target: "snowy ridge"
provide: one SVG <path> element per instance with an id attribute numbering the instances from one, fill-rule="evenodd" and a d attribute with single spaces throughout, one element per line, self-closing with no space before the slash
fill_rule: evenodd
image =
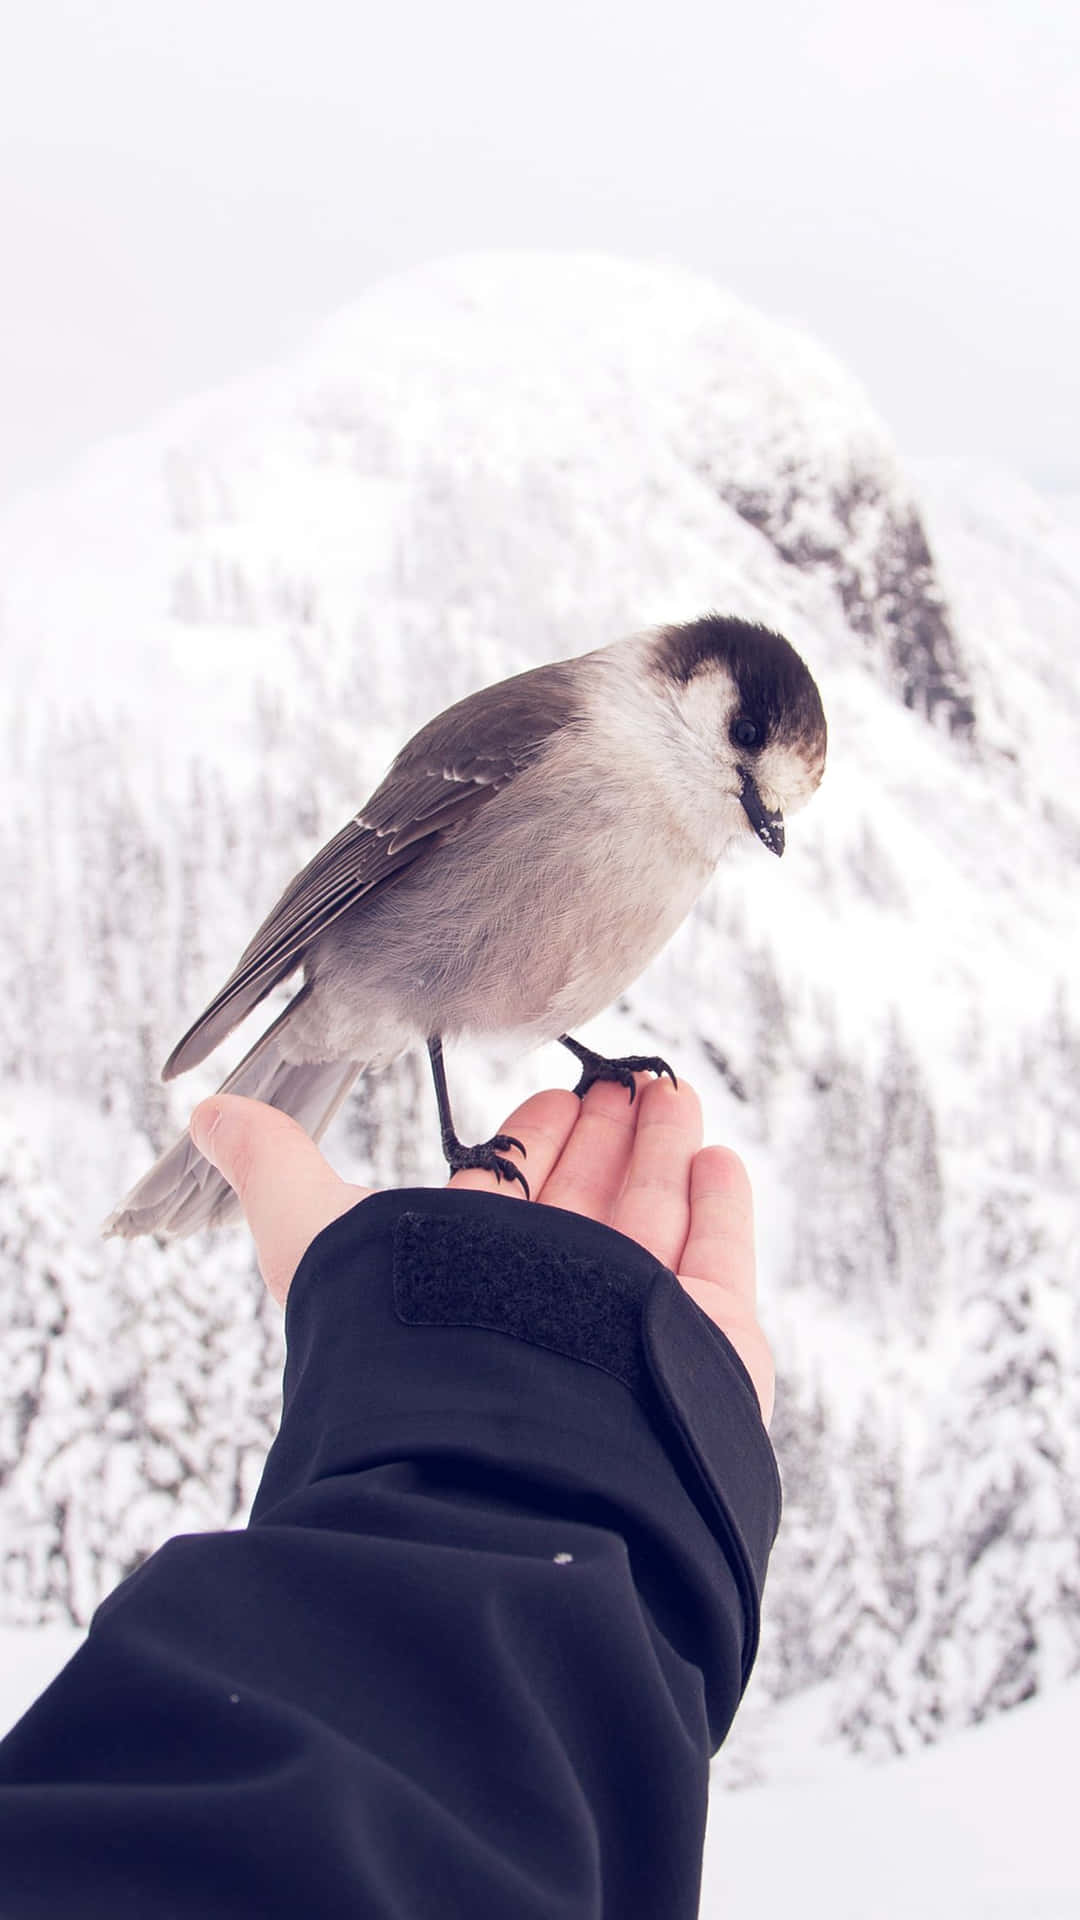
<path id="1" fill-rule="evenodd" d="M 165 1432 L 142 1409 L 149 1325 L 164 1405 L 199 1357 L 182 1461 L 159 1483 L 225 1522 L 240 1516 L 270 1417 L 274 1334 L 239 1239 L 190 1250 L 99 1246 L 96 1222 L 253 1037 L 166 1090 L 159 1064 L 300 862 L 362 803 L 405 735 L 446 702 L 499 675 L 714 606 L 781 627 L 817 674 L 830 722 L 830 770 L 778 864 L 753 847 L 724 870 L 670 948 L 595 1029 L 601 1045 L 665 1051 L 701 1088 L 708 1132 L 744 1152 L 757 1187 L 765 1308 L 783 1376 L 775 1433 L 787 1484 L 787 1520 L 772 1574 L 760 1680 L 776 1697 L 834 1681 L 834 1730 L 860 1751 L 895 1752 L 1005 1707 L 1066 1675 L 1080 1658 L 1076 1255 L 1071 1175 L 1080 1145 L 1080 1042 L 1073 992 L 1080 816 L 1071 769 L 1080 703 L 1067 645 L 1080 612 L 1075 519 L 984 474 L 905 472 L 859 387 L 819 348 L 688 274 L 594 258 L 503 255 L 440 263 L 387 283 L 330 322 L 296 362 L 208 396 L 97 452 L 66 484 L 0 520 L 0 628 L 12 675 L 2 847 L 12 920 L 0 1012 L 14 1111 L 44 1178 L 6 1183 L 6 1286 L 26 1300 L 25 1263 L 45 1215 L 56 1241 L 27 1306 L 28 1378 L 6 1490 L 8 1618 L 84 1618 L 95 1596 L 170 1529 L 166 1501 L 131 1518 L 122 1491 L 152 1480 Z M 352 1177 L 440 1179 L 430 1095 L 414 1062 L 362 1087 L 327 1144 Z M 461 1053 L 462 1124 L 488 1130 L 516 1099 L 566 1066 Z M 106 1343 L 100 1388 L 45 1394 L 34 1371 L 61 1321 L 66 1343 Z M 66 1565 L 51 1516 L 87 1492 L 100 1557 Z M 114 1408 L 136 1407 L 118 1475 Z M 258 1406 L 257 1428 L 233 1439 L 239 1403 Z"/>

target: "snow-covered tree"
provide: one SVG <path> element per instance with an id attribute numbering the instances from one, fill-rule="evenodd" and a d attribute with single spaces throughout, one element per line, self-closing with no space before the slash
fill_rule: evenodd
<path id="1" fill-rule="evenodd" d="M 1080 1398 L 1077 1391 L 1077 1305 L 1047 1241 L 1038 1194 L 1025 1178 L 1000 1175 L 993 1190 L 976 1201 L 963 1240 L 970 1279 L 955 1328 L 956 1354 L 947 1405 L 920 1477 L 918 1615 L 910 1643 L 900 1652 L 898 1685 L 909 1695 L 911 1722 L 924 1740 L 1007 1709 L 1073 1671 L 1080 1662 Z"/>
<path id="2" fill-rule="evenodd" d="M 830 1470 L 836 1447 L 830 1428 L 827 1397 L 820 1381 L 811 1386 L 793 1363 L 780 1366 L 771 1435 L 780 1470 L 783 1495 L 782 1523 L 771 1561 L 764 1603 L 758 1687 L 778 1701 L 828 1676 L 812 1631 L 820 1596 L 820 1560 L 824 1541 L 835 1519 L 838 1492 Z"/>
<path id="3" fill-rule="evenodd" d="M 896 1649 L 911 1626 L 915 1603 L 915 1587 L 910 1558 L 908 1498 L 901 1443 L 895 1419 L 883 1426 L 882 1406 L 866 1405 L 860 1417 L 842 1480 L 843 1493 L 819 1569 L 822 1596 L 815 1628 L 821 1665 L 835 1680 L 832 1729 L 853 1750 L 873 1759 L 890 1758 L 907 1745 L 906 1704 L 896 1684 Z"/>
<path id="4" fill-rule="evenodd" d="M 877 1276 L 881 1290 L 879 1305 L 883 1326 L 903 1320 L 920 1336 L 929 1326 L 941 1288 L 943 1188 L 935 1117 L 919 1064 L 894 1010 L 889 1021 L 884 1056 L 876 1086 L 878 1123 L 870 1155 L 869 1171 L 883 1253 L 883 1264 Z"/>
<path id="5" fill-rule="evenodd" d="M 843 1048 L 833 1032 L 818 1055 L 812 1071 L 806 1123 L 793 1131 L 789 1172 L 798 1227 L 792 1246 L 792 1279 L 795 1284 L 819 1290 L 834 1301 L 848 1305 L 865 1321 L 879 1321 L 885 1262 L 884 1228 L 877 1199 L 873 1086 L 862 1063 Z"/>

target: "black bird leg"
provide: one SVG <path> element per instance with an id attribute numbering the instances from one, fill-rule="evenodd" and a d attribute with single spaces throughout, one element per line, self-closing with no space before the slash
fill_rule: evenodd
<path id="1" fill-rule="evenodd" d="M 677 1078 L 668 1063 L 659 1056 L 627 1056 L 616 1059 L 609 1059 L 591 1050 L 567 1035 L 558 1036 L 559 1042 L 571 1051 L 581 1063 L 583 1071 L 574 1091 L 580 1098 L 598 1081 L 610 1080 L 626 1087 L 632 1103 L 636 1093 L 635 1072 L 651 1072 L 657 1076 L 668 1075 L 674 1087 L 678 1087 Z"/>
<path id="2" fill-rule="evenodd" d="M 522 1185 L 526 1198 L 531 1198 L 528 1182 L 519 1168 L 503 1156 L 508 1148 L 515 1147 L 524 1155 L 526 1150 L 522 1142 L 512 1136 L 497 1134 L 487 1142 L 472 1146 L 463 1145 L 454 1129 L 444 1065 L 441 1035 L 428 1036 L 427 1045 L 432 1069 L 439 1112 L 443 1152 L 452 1174 L 465 1169 L 478 1168 L 494 1172 L 499 1180 L 517 1181 Z"/>

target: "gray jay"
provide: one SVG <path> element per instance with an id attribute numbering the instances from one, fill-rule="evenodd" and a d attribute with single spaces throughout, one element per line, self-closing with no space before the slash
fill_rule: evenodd
<path id="1" fill-rule="evenodd" d="M 403 748 L 368 803 L 293 879 L 212 1001 L 175 1047 L 162 1071 L 166 1081 L 202 1061 L 267 994 L 303 966 L 304 983 L 219 1089 L 260 1099 L 288 1112 L 318 1140 L 359 1072 L 382 1068 L 415 1042 L 427 1043 L 434 1077 L 445 1155 L 451 1170 L 481 1165 L 529 1189 L 503 1135 L 466 1147 L 454 1131 L 442 1055 L 443 1038 L 508 1030 L 530 1046 L 556 1037 L 583 1066 L 577 1092 L 606 1077 L 634 1089 L 634 1072 L 673 1073 L 655 1056 L 607 1060 L 573 1039 L 569 1030 L 598 1013 L 641 972 L 686 916 L 725 850 L 751 832 L 778 856 L 784 849 L 784 818 L 810 799 L 825 770 L 826 724 L 816 683 L 786 639 L 764 627 L 714 614 L 686 624 L 652 629 L 582 655 L 524 672 L 462 699 L 423 727 Z M 232 1189 L 184 1134 L 131 1191 L 103 1226 L 106 1234 L 185 1233 L 240 1216 Z"/>

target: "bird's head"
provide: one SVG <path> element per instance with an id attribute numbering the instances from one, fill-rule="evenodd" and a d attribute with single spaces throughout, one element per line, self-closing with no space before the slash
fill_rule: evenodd
<path id="1" fill-rule="evenodd" d="M 784 853 L 784 819 L 809 801 L 824 773 L 827 731 L 820 695 L 808 668 L 786 639 L 766 627 L 714 614 L 683 625 L 663 629 L 654 637 L 654 670 L 665 680 L 678 713 L 710 767 L 710 787 L 721 789 L 725 814 L 742 830 L 752 830 L 775 855 Z"/>

